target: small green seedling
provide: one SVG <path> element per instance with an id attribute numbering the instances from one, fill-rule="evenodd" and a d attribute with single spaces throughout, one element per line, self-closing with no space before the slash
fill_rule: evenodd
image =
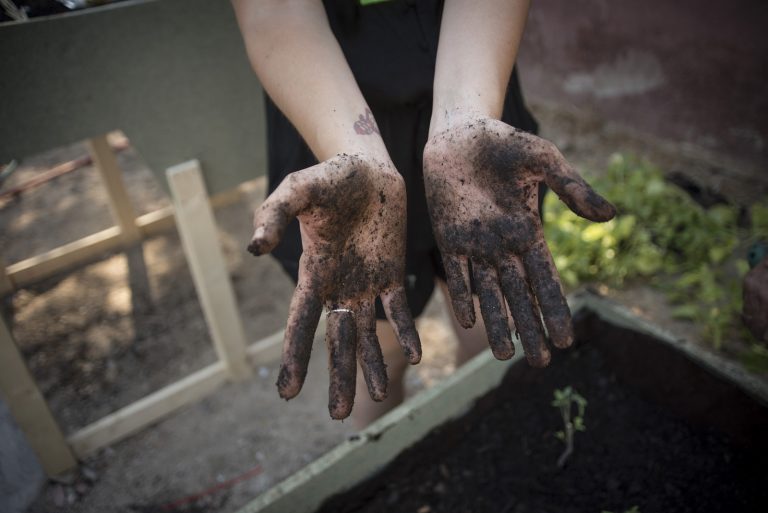
<path id="1" fill-rule="evenodd" d="M 563 467 L 566 461 L 572 453 L 574 448 L 574 435 L 576 431 L 585 431 L 584 416 L 587 403 L 586 399 L 577 392 L 570 385 L 564 388 L 555 390 L 552 406 L 559 408 L 564 424 L 564 430 L 555 432 L 555 436 L 566 444 L 565 450 L 558 459 L 558 467 Z M 574 404 L 577 410 L 576 415 L 572 417 L 572 413 Z"/>

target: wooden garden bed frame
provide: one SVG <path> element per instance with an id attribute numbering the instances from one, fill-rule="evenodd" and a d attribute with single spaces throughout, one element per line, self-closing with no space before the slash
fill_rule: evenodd
<path id="1" fill-rule="evenodd" d="M 0 297 L 32 283 L 92 260 L 108 251 L 126 247 L 176 226 L 178 230 L 217 356 L 216 362 L 185 377 L 66 436 L 63 433 L 29 371 L 5 321 L 0 316 L 0 390 L 15 420 L 26 436 L 47 474 L 53 476 L 77 467 L 77 461 L 138 431 L 185 405 L 196 401 L 211 393 L 228 380 L 242 380 L 250 377 L 253 364 L 276 358 L 280 354 L 282 331 L 251 344 L 247 342 L 221 248 L 210 242 L 218 240 L 212 207 L 236 203 L 248 187 L 243 186 L 209 199 L 198 162 L 194 160 L 169 168 L 166 173 L 174 205 L 137 217 L 131 205 L 114 153 L 103 135 L 89 140 L 89 150 L 107 191 L 115 226 L 9 266 L 0 263 Z"/>

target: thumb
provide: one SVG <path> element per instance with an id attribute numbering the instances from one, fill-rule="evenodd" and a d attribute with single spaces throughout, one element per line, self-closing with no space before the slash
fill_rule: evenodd
<path id="1" fill-rule="evenodd" d="M 247 249 L 251 253 L 257 257 L 272 251 L 279 242 L 290 222 L 307 206 L 308 196 L 304 182 L 297 172 L 289 174 L 255 212 L 253 221 L 254 233 Z"/>
<path id="2" fill-rule="evenodd" d="M 572 211 L 578 215 L 591 221 L 604 222 L 613 218 L 616 214 L 616 208 L 609 202 L 595 191 L 565 160 L 561 155 L 547 171 L 545 177 L 545 182 Z"/>

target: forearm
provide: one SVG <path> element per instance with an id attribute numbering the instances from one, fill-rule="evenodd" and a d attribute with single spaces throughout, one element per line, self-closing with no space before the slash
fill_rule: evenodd
<path id="1" fill-rule="evenodd" d="M 322 161 L 336 154 L 360 152 L 386 159 L 386 150 L 371 115 L 369 123 L 357 123 L 369 110 L 340 48 L 330 28 L 322 2 L 318 0 L 294 0 L 290 1 L 268 0 L 232 0 L 251 63 L 266 91 L 278 107 L 296 127 L 317 158 Z"/>
<path id="2" fill-rule="evenodd" d="M 433 110 L 429 134 L 435 134 L 471 117 L 487 117 L 499 119 L 503 107 L 506 91 L 527 17 L 529 0 L 485 0 L 477 2 L 462 0 L 446 0 L 443 12 L 434 83 Z"/>

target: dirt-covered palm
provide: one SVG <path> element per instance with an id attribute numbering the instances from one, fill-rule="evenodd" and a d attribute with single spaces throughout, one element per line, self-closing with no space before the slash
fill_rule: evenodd
<path id="1" fill-rule="evenodd" d="M 301 258 L 297 286 L 291 302 L 283 349 L 283 359 L 277 383 L 280 396 L 288 400 L 298 394 L 305 379 L 314 336 L 324 304 L 328 310 L 326 341 L 329 349 L 329 410 L 332 418 L 343 419 L 350 414 L 354 400 L 356 377 L 356 360 L 360 364 L 372 399 L 381 402 L 387 395 L 387 375 L 376 333 L 375 316 L 375 299 L 380 296 L 387 316 L 410 363 L 418 363 L 421 357 L 421 346 L 406 299 L 404 288 L 405 222 L 406 202 L 404 182 L 392 165 L 357 155 L 339 155 L 318 165 L 290 174 L 257 210 L 254 220 L 255 233 L 248 249 L 255 255 L 267 253 L 276 246 L 289 222 L 298 217 L 301 227 L 303 251 Z"/>
<path id="2" fill-rule="evenodd" d="M 510 358 L 514 353 L 507 313 L 508 306 L 530 365 L 542 367 L 549 363 L 550 353 L 545 343 L 539 310 L 555 347 L 568 347 L 573 339 L 571 317 L 552 258 L 544 239 L 538 206 L 540 181 L 546 183 L 577 214 L 592 221 L 607 221 L 615 215 L 615 208 L 595 192 L 571 167 L 551 142 L 515 129 L 498 120 L 481 118 L 431 136 L 424 151 L 424 174 L 427 199 L 432 224 L 444 264 L 454 312 L 461 325 L 467 328 L 475 324 L 475 314 L 470 285 L 470 267 L 493 355 L 502 360 Z"/>

